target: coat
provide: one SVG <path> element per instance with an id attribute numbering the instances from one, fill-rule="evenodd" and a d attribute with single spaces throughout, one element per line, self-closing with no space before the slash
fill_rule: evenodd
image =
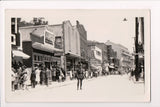
<path id="1" fill-rule="evenodd" d="M 31 76 L 30 80 L 32 81 L 35 81 L 36 77 L 36 76 L 35 72 L 33 72 L 32 71 Z"/>
<path id="2" fill-rule="evenodd" d="M 83 70 L 78 70 L 77 73 L 77 79 L 83 79 L 84 77 Z"/>

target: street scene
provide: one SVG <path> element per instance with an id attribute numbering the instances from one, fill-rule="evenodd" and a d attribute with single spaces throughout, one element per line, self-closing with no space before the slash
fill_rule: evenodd
<path id="1" fill-rule="evenodd" d="M 124 76 L 116 75 L 111 75 L 107 77 L 104 76 L 96 78 L 88 79 L 83 80 L 83 90 L 79 91 L 78 92 L 75 86 L 77 85 L 77 80 L 68 81 L 61 83 L 53 83 L 48 86 L 50 87 L 47 87 L 40 85 L 35 88 L 36 89 L 31 89 L 31 87 L 26 91 L 22 90 L 16 91 L 13 93 L 12 92 L 13 101 L 26 101 L 26 99 L 28 99 L 27 101 L 30 102 L 39 101 L 39 97 L 40 98 L 46 99 L 44 101 L 48 102 L 52 102 L 54 98 L 55 103 L 56 102 L 64 101 L 67 102 L 74 102 L 72 101 L 79 102 L 86 102 L 93 101 L 100 102 L 104 102 L 104 100 L 103 98 L 107 99 L 109 101 L 123 101 L 123 98 L 127 97 L 128 99 L 129 100 L 138 95 L 142 97 L 144 94 L 144 84 L 140 83 L 133 83 L 133 81 L 128 81 L 128 75 L 122 75 Z M 121 86 L 120 84 L 119 86 L 119 82 L 122 82 Z M 103 84 L 104 82 L 105 80 L 105 85 Z M 121 100 L 118 99 L 121 98 Z M 113 93 L 114 91 L 114 95 Z"/>
<path id="2" fill-rule="evenodd" d="M 35 17 L 12 17 L 11 20 L 11 68 L 11 96 L 12 101 L 44 101 L 48 102 L 57 101 L 57 102 L 64 101 L 64 102 L 79 101 L 83 102 L 88 101 L 97 101 L 101 102 L 106 101 L 120 101 L 119 98 L 124 97 L 131 99 L 138 95 L 142 97 L 145 93 L 145 71 L 144 40 L 145 34 L 144 30 L 145 22 L 145 17 L 135 16 L 119 16 L 115 13 L 109 17 L 100 12 L 96 14 L 93 10 L 89 16 L 84 11 L 79 14 L 72 12 L 69 15 L 65 13 L 63 15 L 54 17 L 45 16 Z M 99 18 L 99 22 L 96 22 L 96 18 Z M 89 19 L 92 15 L 94 19 Z M 46 100 L 38 100 L 42 98 Z M 75 16 L 71 18 L 74 14 Z"/>

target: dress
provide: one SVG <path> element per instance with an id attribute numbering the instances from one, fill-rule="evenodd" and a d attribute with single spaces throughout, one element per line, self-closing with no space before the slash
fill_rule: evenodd
<path id="1" fill-rule="evenodd" d="M 24 72 L 26 72 L 25 76 L 24 74 L 25 78 L 24 84 L 26 85 L 30 85 L 30 74 L 31 74 L 29 70 L 27 69 L 25 69 Z"/>
<path id="2" fill-rule="evenodd" d="M 35 71 L 36 75 L 36 81 L 39 82 L 40 82 L 40 72 L 42 72 L 38 69 Z"/>

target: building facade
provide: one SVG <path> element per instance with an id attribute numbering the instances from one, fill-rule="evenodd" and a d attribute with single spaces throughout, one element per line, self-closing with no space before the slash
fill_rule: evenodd
<path id="1" fill-rule="evenodd" d="M 30 56 L 24 53 L 23 54 L 22 45 L 22 38 L 19 31 L 19 26 L 20 18 L 11 18 L 11 50 L 12 48 L 11 53 L 12 59 L 11 57 L 12 61 L 12 67 L 15 67 L 13 68 L 18 69 L 18 65 L 20 67 L 23 63 L 23 59 L 28 59 Z"/>
<path id="2" fill-rule="evenodd" d="M 108 62 L 107 51 L 107 45 L 106 44 L 94 41 L 89 41 L 88 39 L 88 43 L 89 47 L 91 45 L 95 46 L 94 45 L 101 49 L 102 51 L 102 63 L 107 62 Z"/>
<path id="3" fill-rule="evenodd" d="M 80 39 L 80 47 L 81 57 L 81 61 L 85 68 L 88 68 L 88 60 L 87 47 L 87 32 L 82 24 L 79 23 L 79 21 L 76 21 L 76 26 L 79 33 Z"/>
<path id="4" fill-rule="evenodd" d="M 117 57 L 117 52 L 112 49 L 112 45 L 107 45 L 107 60 L 109 64 L 110 65 L 114 65 L 114 67 L 117 67 L 115 68 L 119 67 L 119 59 Z"/>
<path id="5" fill-rule="evenodd" d="M 76 27 L 77 26 L 72 26 L 70 22 L 71 21 L 64 21 L 63 23 L 63 27 L 64 31 L 63 29 L 64 41 L 65 39 L 64 44 L 64 50 L 65 56 L 66 62 L 65 60 L 66 64 L 65 65 L 67 66 L 65 66 L 66 71 L 70 71 L 71 69 L 76 70 L 78 66 L 78 62 L 79 62 L 81 57 L 80 48 L 80 38 L 79 33 Z"/>
<path id="6" fill-rule="evenodd" d="M 117 59 L 119 62 L 119 64 L 118 69 L 125 72 L 126 70 L 126 72 L 131 68 L 132 64 L 131 56 L 132 56 L 127 48 L 120 44 L 117 44 L 112 42 L 108 40 L 105 44 L 109 46 L 111 46 L 111 48 L 115 51 L 117 55 Z"/>
<path id="7" fill-rule="evenodd" d="M 22 37 L 22 44 L 23 52 L 31 56 L 29 59 L 27 59 L 23 60 L 24 65 L 26 65 L 28 67 L 32 67 L 33 70 L 36 66 L 41 65 L 41 64 L 50 69 L 50 67 L 54 66 L 56 65 L 61 66 L 61 58 L 63 54 L 63 49 L 61 48 L 57 48 L 55 44 L 57 43 L 57 41 L 56 37 L 57 37 L 54 33 L 47 29 L 47 26 L 41 25 L 37 26 L 32 26 L 24 27 L 20 27 L 20 33 Z M 57 53 L 61 53 L 62 54 L 58 56 L 56 55 Z"/>
<path id="8" fill-rule="evenodd" d="M 94 45 L 88 45 L 88 53 L 90 65 L 91 66 L 97 67 L 102 65 L 102 50 L 98 47 Z"/>

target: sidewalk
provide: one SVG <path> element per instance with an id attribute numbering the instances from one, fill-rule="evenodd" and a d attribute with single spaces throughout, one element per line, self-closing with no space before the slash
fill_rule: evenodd
<path id="1" fill-rule="evenodd" d="M 19 94 L 18 93 L 30 92 L 41 91 L 42 89 L 42 91 L 46 89 L 51 89 L 65 86 L 73 84 L 76 84 L 77 83 L 77 79 L 73 79 L 73 80 L 68 79 L 63 82 L 59 82 L 55 81 L 56 82 L 51 81 L 48 86 L 46 85 L 36 85 L 35 88 L 31 88 L 31 86 L 28 86 L 28 90 L 24 89 L 23 91 L 22 89 L 20 90 L 13 91 L 14 95 L 15 93 Z M 91 81 L 97 79 L 95 78 L 91 78 L 87 79 L 82 80 L 84 81 Z"/>

